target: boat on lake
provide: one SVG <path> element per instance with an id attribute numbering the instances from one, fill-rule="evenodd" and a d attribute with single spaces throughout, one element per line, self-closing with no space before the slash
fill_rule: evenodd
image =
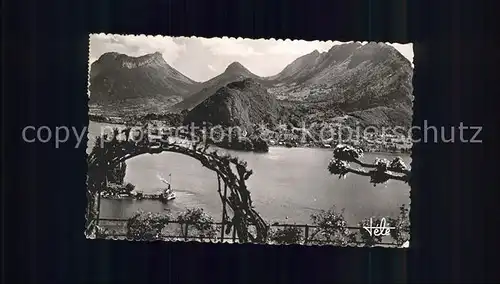
<path id="1" fill-rule="evenodd" d="M 167 203 L 167 202 L 172 200 L 176 198 L 176 195 L 174 191 L 170 188 L 168 188 L 161 194 L 160 199 L 163 203 Z"/>
<path id="2" fill-rule="evenodd" d="M 167 185 L 167 188 L 163 190 L 162 194 L 160 196 L 160 200 L 164 203 L 166 203 L 176 198 L 176 194 L 175 193 L 171 187 L 171 174 L 169 174 L 170 181 L 168 181 L 160 176 L 159 174 L 158 177 L 161 181 Z"/>

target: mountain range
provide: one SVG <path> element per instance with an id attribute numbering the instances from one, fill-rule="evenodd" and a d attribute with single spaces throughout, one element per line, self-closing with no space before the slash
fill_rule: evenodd
<path id="1" fill-rule="evenodd" d="M 212 120 L 221 124 L 239 124 L 246 125 L 263 122 L 258 120 L 274 122 L 280 120 L 291 121 L 326 122 L 343 120 L 347 123 L 380 126 L 410 126 L 412 113 L 412 86 L 411 81 L 413 70 L 410 62 L 393 47 L 383 43 L 348 43 L 334 46 L 326 52 L 314 51 L 298 58 L 283 69 L 279 74 L 269 77 L 262 77 L 255 75 L 238 62 L 231 63 L 223 73 L 205 82 L 196 82 L 173 68 L 164 60 L 160 53 L 149 54 L 141 57 L 133 57 L 116 53 L 105 53 L 91 65 L 89 108 L 105 114 L 119 116 L 141 113 L 159 113 L 189 111 L 186 117 L 188 121 L 205 121 Z"/>

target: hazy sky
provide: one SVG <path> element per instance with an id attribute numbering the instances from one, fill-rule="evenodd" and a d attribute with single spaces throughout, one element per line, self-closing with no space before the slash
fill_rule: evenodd
<path id="1" fill-rule="evenodd" d="M 130 56 L 138 56 L 161 51 L 166 62 L 177 70 L 196 81 L 205 81 L 222 73 L 229 64 L 235 61 L 239 62 L 255 74 L 261 76 L 271 76 L 277 74 L 287 65 L 297 58 L 316 50 L 321 52 L 329 50 L 333 45 L 342 44 L 342 42 L 326 41 L 301 41 L 279 40 L 261 40 L 226 38 L 213 38 L 209 39 L 196 37 L 132 36 L 96 34 L 90 36 L 90 63 L 94 62 L 103 54 L 107 52 L 116 52 L 126 54 Z M 411 44 L 390 44 L 413 63 L 413 49 Z"/>

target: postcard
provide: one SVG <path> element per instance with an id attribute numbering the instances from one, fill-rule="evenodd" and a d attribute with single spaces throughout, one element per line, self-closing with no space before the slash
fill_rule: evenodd
<path id="1" fill-rule="evenodd" d="M 187 241 L 287 245 L 291 244 L 403 248 L 410 245 L 410 193 L 409 178 L 411 171 L 413 92 L 413 50 L 411 44 L 372 42 L 353 42 L 151 36 L 139 35 L 91 34 L 90 39 L 89 70 L 89 103 L 87 196 L 88 204 L 85 233 L 88 238 L 119 239 L 142 241 Z"/>

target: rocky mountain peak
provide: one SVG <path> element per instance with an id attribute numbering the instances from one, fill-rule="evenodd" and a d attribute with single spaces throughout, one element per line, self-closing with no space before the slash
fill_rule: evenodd
<path id="1" fill-rule="evenodd" d="M 247 78 L 242 80 L 231 82 L 215 91 L 213 94 L 195 107 L 188 113 L 185 119 L 184 124 L 210 122 L 214 125 L 233 126 L 240 126 L 249 131 L 252 130 L 252 125 L 256 123 L 267 122 L 273 123 L 277 120 L 279 105 L 275 97 L 268 93 L 267 89 L 255 80 Z"/>
<path id="2" fill-rule="evenodd" d="M 357 42 L 352 42 L 354 43 L 349 43 L 337 45 L 332 46 L 325 55 L 325 60 L 331 63 L 339 63 L 347 59 L 354 52 L 361 47 L 362 47 L 362 44 Z"/>
<path id="3" fill-rule="evenodd" d="M 225 73 L 240 74 L 245 73 L 249 73 L 249 70 L 244 67 L 241 63 L 237 62 L 232 62 L 234 63 L 229 64 L 225 71 Z"/>
<path id="4" fill-rule="evenodd" d="M 170 105 L 175 104 L 194 91 L 198 90 L 198 84 L 170 66 L 164 59 L 162 53 L 156 52 L 136 57 L 131 56 L 114 52 L 109 52 L 102 55 L 91 65 L 90 76 L 90 103 L 97 103 L 104 107 L 110 108 L 119 108 L 127 103 L 127 99 L 132 104 L 139 102 L 152 101 L 154 106 L 163 103 Z M 115 104 L 121 106 L 116 107 Z"/>
<path id="5" fill-rule="evenodd" d="M 105 53 L 92 65 L 101 65 L 112 68 L 119 68 L 119 67 L 131 69 L 148 65 L 165 65 L 167 64 L 163 58 L 162 54 L 159 52 L 148 54 L 141 56 L 135 57 L 115 52 L 108 52 L 110 53 Z"/>
<path id="6" fill-rule="evenodd" d="M 370 42 L 362 46 L 353 52 L 349 66 L 351 68 L 357 66 L 362 62 L 367 61 L 376 64 L 381 64 L 379 63 L 387 64 L 396 61 L 406 66 L 411 67 L 411 63 L 404 56 L 399 53 L 396 48 L 385 43 Z"/>
<path id="7" fill-rule="evenodd" d="M 333 45 L 328 51 L 328 53 L 333 53 L 337 52 L 341 50 L 347 50 L 351 51 L 351 52 L 360 47 L 363 46 L 361 43 L 357 42 L 354 42 L 350 43 L 341 44 L 337 45 Z"/>

